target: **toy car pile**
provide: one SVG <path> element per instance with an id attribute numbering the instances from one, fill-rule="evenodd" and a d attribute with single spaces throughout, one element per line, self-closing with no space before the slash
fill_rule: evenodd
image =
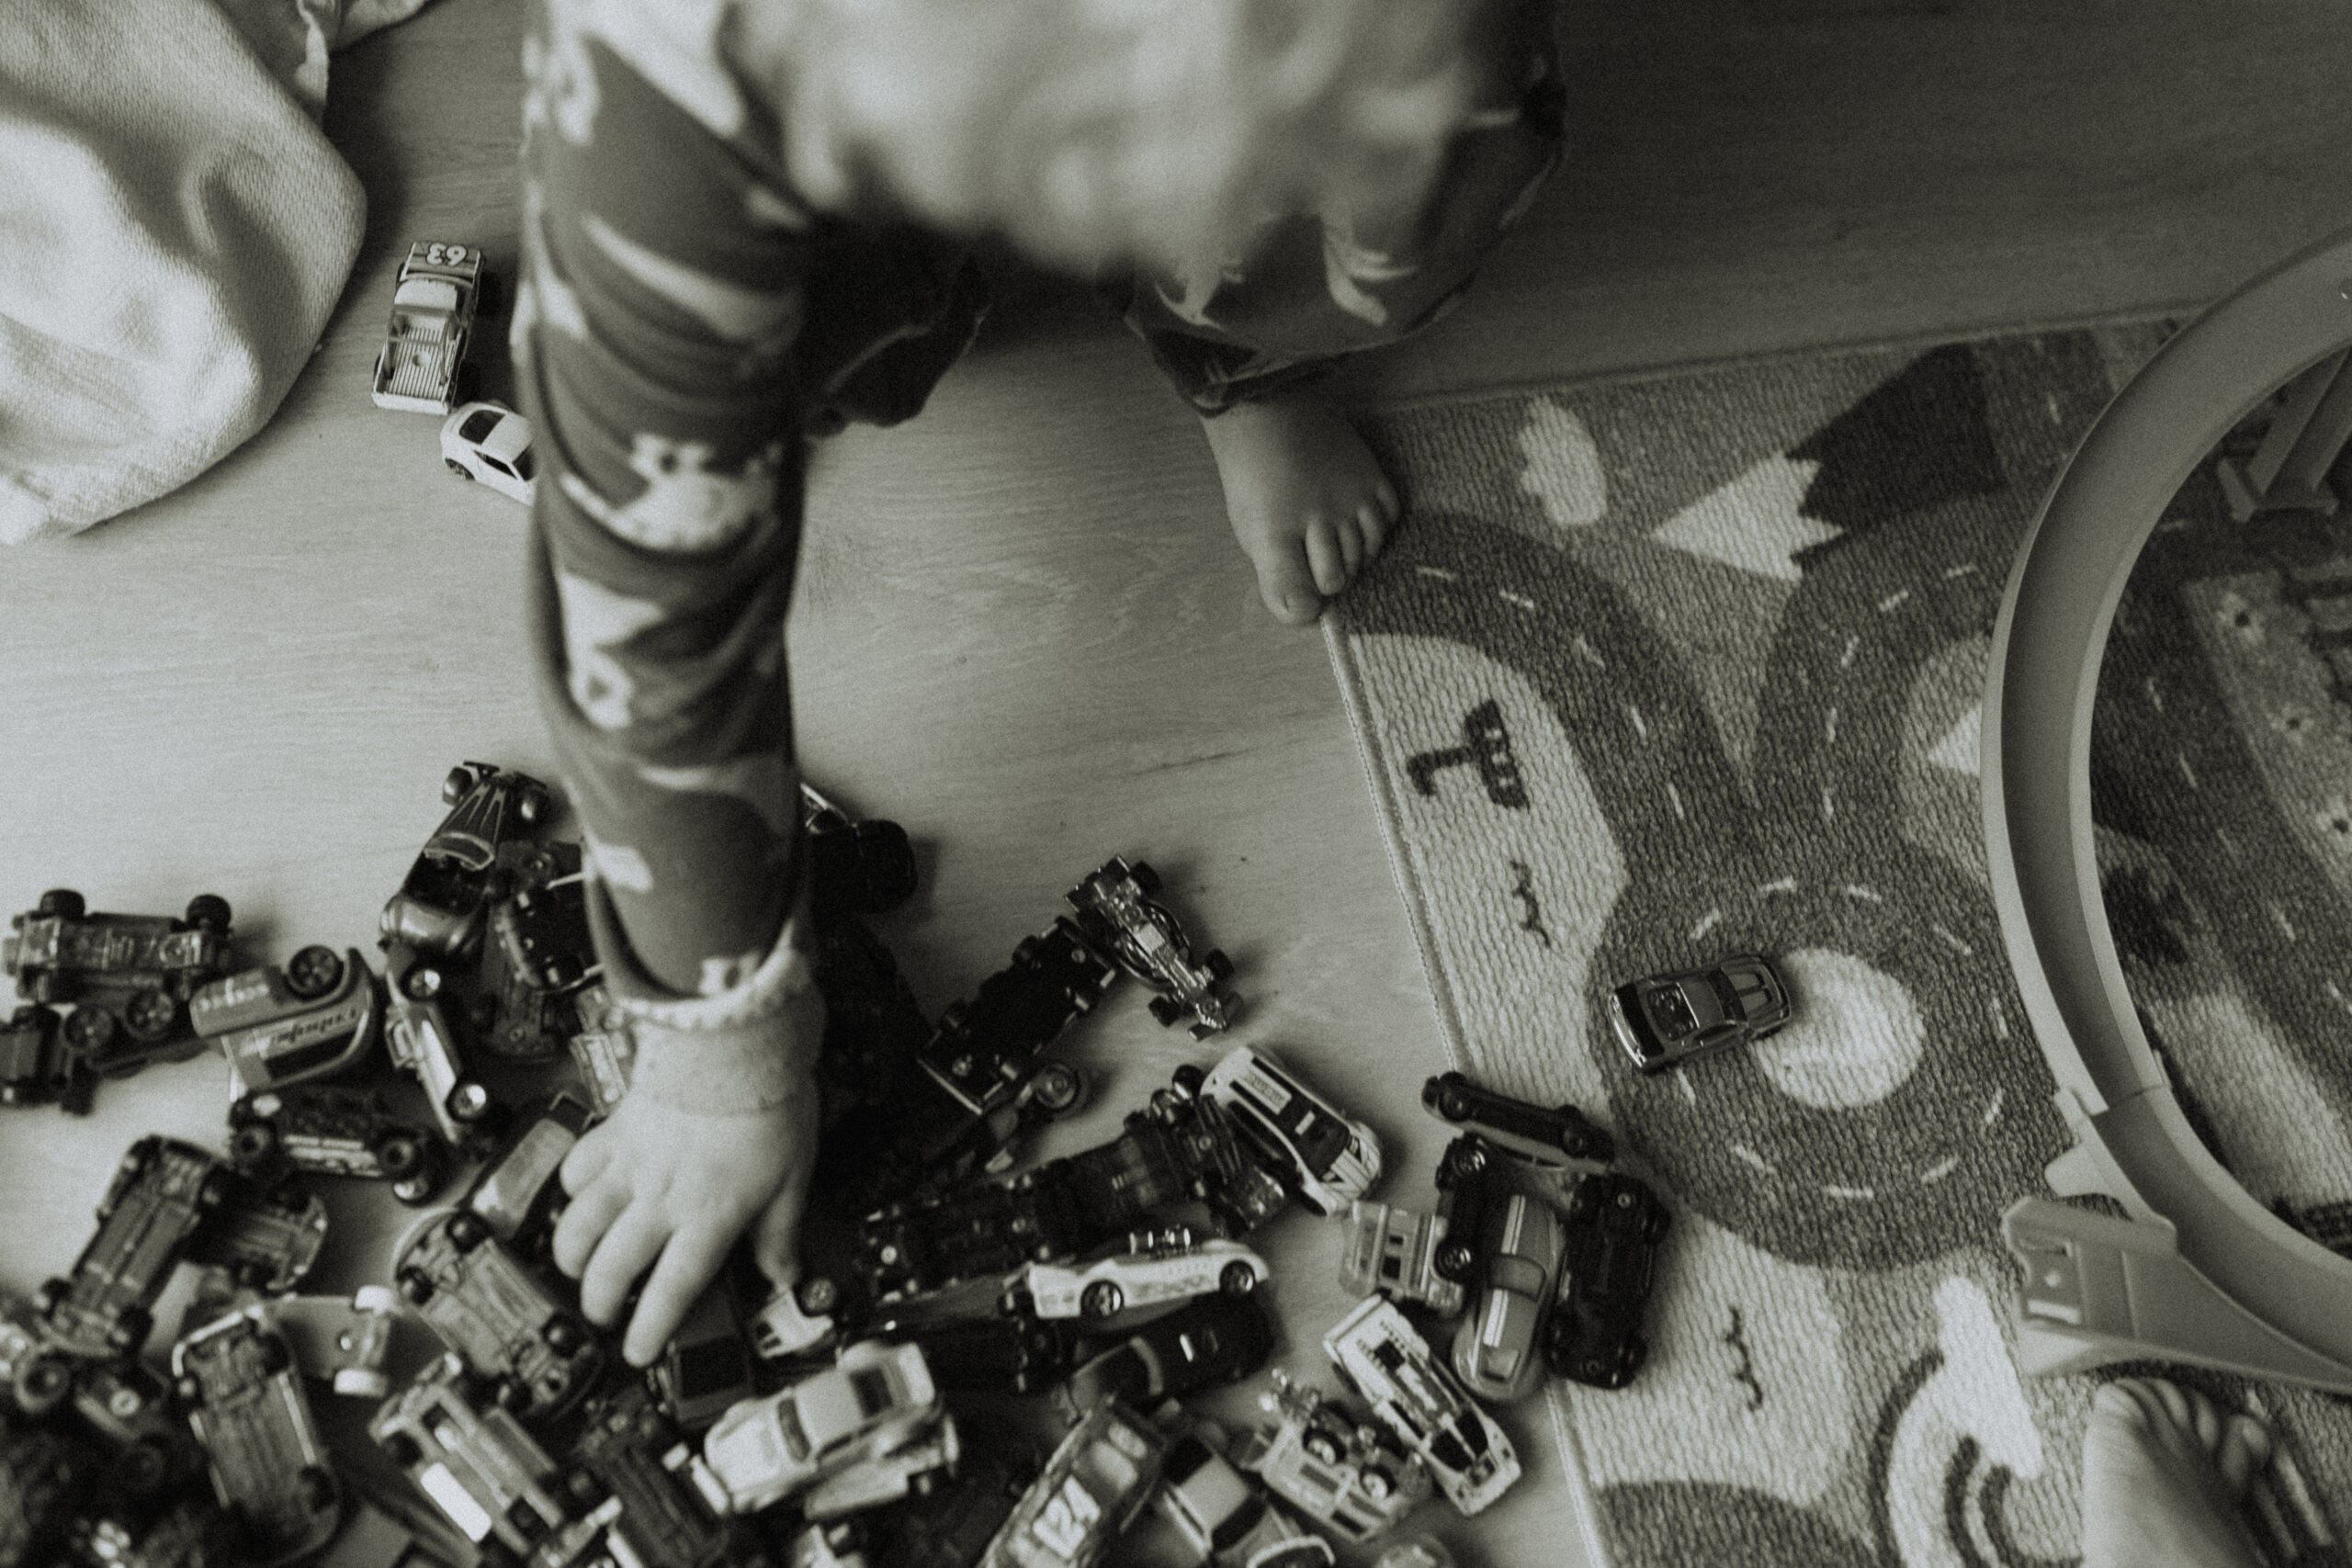
<path id="1" fill-rule="evenodd" d="M 1614 1388 L 1642 1364 L 1641 1318 L 1668 1211 L 1612 1161 L 1611 1137 L 1571 1107 L 1543 1110 L 1445 1074 L 1425 1087 L 1430 1112 L 1463 1129 L 1440 1165 L 1433 1213 L 1366 1201 L 1384 1168 L 1378 1140 L 1261 1045 L 1181 1068 L 1102 1145 L 1014 1170 L 1024 1134 L 1084 1098 L 1084 1079 L 1047 1048 L 1123 976 L 1145 986 L 1159 1021 L 1214 1035 L 1238 1012 L 1223 953 L 1196 951 L 1148 866 L 1114 858 L 1072 888 L 1066 913 L 933 1024 L 864 920 L 912 893 L 913 858 L 895 824 L 855 821 L 810 790 L 802 802 L 830 1020 L 822 1057 L 828 1109 L 800 1285 L 761 1300 L 739 1255 L 644 1374 L 627 1366 L 549 1259 L 563 1156 L 627 1088 L 628 1030 L 601 996 L 577 847 L 552 838 L 553 795 L 525 774 L 467 762 L 445 784 L 448 812 L 381 913 L 379 971 L 356 948 L 302 947 L 281 964 L 233 965 L 228 905 L 207 894 L 176 919 L 98 914 L 62 889 L 15 919 L 0 961 L 28 999 L 0 1040 L 0 1093 L 86 1111 L 93 1084 L 152 1062 L 219 1052 L 232 1091 L 224 1152 L 149 1136 L 127 1152 L 71 1272 L 0 1308 L 0 1566 L 481 1563 L 552 1568 L 1092 1567 L 1146 1506 L 1157 1507 L 1195 1562 L 1253 1568 L 1331 1564 L 1338 1541 L 1385 1543 L 1392 1568 L 1447 1562 L 1436 1542 L 1395 1531 L 1434 1492 L 1468 1515 L 1490 1506 L 1521 1474 L 1510 1439 L 1480 1402 L 1524 1399 L 1548 1373 Z M 1182 1402 L 1258 1372 L 1276 1340 L 1262 1293 L 1273 1269 L 1247 1236 L 1293 1202 L 1351 1226 L 1343 1276 L 1365 1299 L 1323 1337 L 1343 1393 L 1273 1377 L 1261 1424 L 1231 1438 Z M 389 1280 L 348 1301 L 298 1294 L 329 1224 L 317 1179 L 377 1180 L 422 1207 L 467 1170 L 455 1202 L 420 1214 L 394 1249 Z M 415 1488 L 398 1498 L 356 1485 L 329 1455 L 311 1401 L 316 1381 L 376 1404 L 367 1434 Z M 1007 1395 L 1048 1401 L 1069 1430 L 1044 1456 L 1003 1416 Z M 394 1322 L 427 1327 L 439 1351 L 399 1388 L 386 1373 Z M 154 1310 L 181 1263 L 194 1267 L 191 1303 L 153 1363 Z M 1446 1355 L 1423 1326 L 1460 1315 Z"/>

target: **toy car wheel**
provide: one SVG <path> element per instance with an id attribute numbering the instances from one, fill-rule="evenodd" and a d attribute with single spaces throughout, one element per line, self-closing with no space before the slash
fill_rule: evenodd
<path id="1" fill-rule="evenodd" d="M 108 1329 L 106 1337 L 108 1346 L 119 1353 L 129 1355 L 135 1353 L 145 1342 L 153 1329 L 153 1315 L 144 1308 L 133 1305 L 123 1308 Z"/>
<path id="2" fill-rule="evenodd" d="M 379 1446 L 394 1463 L 405 1471 L 413 1468 L 422 1461 L 423 1453 L 420 1446 L 411 1433 L 396 1431 L 386 1435 L 379 1442 Z"/>
<path id="3" fill-rule="evenodd" d="M 1173 998 L 1155 994 L 1148 1002 L 1148 1010 L 1155 1021 L 1164 1027 L 1171 1026 L 1183 1015 L 1184 1008 Z"/>
<path id="4" fill-rule="evenodd" d="M 312 1465 L 303 1467 L 298 1474 L 298 1486 L 304 1506 L 312 1513 L 324 1513 L 334 1502 L 338 1494 L 333 1476 L 322 1466 Z"/>
<path id="5" fill-rule="evenodd" d="M 1161 877 L 1148 863 L 1138 861 L 1128 863 L 1128 874 L 1141 895 L 1148 897 L 1157 895 L 1163 886 Z"/>
<path id="6" fill-rule="evenodd" d="M 1032 1082 L 1032 1100 L 1048 1114 L 1060 1115 L 1074 1108 L 1083 1092 L 1083 1079 L 1075 1068 L 1062 1063 L 1049 1063 L 1039 1068 Z"/>
<path id="7" fill-rule="evenodd" d="M 40 1417 L 60 1404 L 71 1390 L 72 1376 L 65 1365 L 51 1354 L 39 1353 L 18 1370 L 11 1391 L 16 1402 L 29 1416 Z"/>
<path id="8" fill-rule="evenodd" d="M 493 1390 L 493 1404 L 511 1414 L 518 1415 L 529 1408 L 532 1403 L 532 1394 L 527 1385 L 518 1378 L 508 1377 L 498 1380 Z"/>
<path id="9" fill-rule="evenodd" d="M 166 1440 L 153 1434 L 128 1444 L 117 1456 L 111 1477 L 126 1495 L 138 1498 L 153 1497 L 165 1487 L 175 1471 L 174 1451 Z"/>
<path id="10" fill-rule="evenodd" d="M 1212 949 L 1204 956 L 1203 963 L 1216 981 L 1221 984 L 1230 979 L 1235 972 L 1235 967 L 1229 957 L 1220 949 Z"/>
<path id="11" fill-rule="evenodd" d="M 567 1317 L 558 1316 L 546 1324 L 541 1330 L 541 1337 L 548 1346 L 558 1354 L 569 1357 L 578 1351 L 586 1342 L 586 1335 L 580 1325 Z"/>
<path id="12" fill-rule="evenodd" d="M 43 1281 L 36 1290 L 33 1299 L 34 1309 L 37 1314 L 46 1317 L 67 1297 L 71 1289 L 70 1282 L 61 1277 L 51 1277 Z"/>
<path id="13" fill-rule="evenodd" d="M 82 895 L 74 889 L 58 888 L 43 892 L 38 900 L 35 912 L 37 916 L 44 918 L 55 917 L 69 919 L 81 919 L 87 910 Z"/>
<path id="14" fill-rule="evenodd" d="M 552 802 L 544 788 L 534 783 L 520 793 L 516 807 L 518 820 L 526 827 L 537 827 L 544 823 L 552 814 Z"/>
<path id="15" fill-rule="evenodd" d="M 486 1117 L 492 1107 L 491 1098 L 486 1089 L 477 1081 L 466 1080 L 459 1083 L 451 1089 L 447 1099 L 447 1108 L 452 1119 L 460 1122 L 476 1122 Z"/>
<path id="16" fill-rule="evenodd" d="M 1449 1122 L 1460 1122 L 1468 1119 L 1473 1110 L 1471 1098 L 1458 1086 L 1447 1086 L 1439 1095 L 1437 1108 L 1441 1117 Z"/>
<path id="17" fill-rule="evenodd" d="M 1396 1488 L 1396 1479 L 1385 1468 L 1375 1465 L 1367 1465 L 1360 1471 L 1357 1483 L 1366 1496 L 1376 1502 L 1385 1501 L 1394 1495 Z"/>
<path id="18" fill-rule="evenodd" d="M 441 788 L 441 797 L 444 804 L 454 806 L 473 790 L 481 776 L 471 765 L 462 763 L 453 767 L 446 776 Z"/>
<path id="19" fill-rule="evenodd" d="M 809 1316 L 820 1316 L 832 1313 L 840 1303 L 840 1291 L 836 1280 L 826 1275 L 810 1275 L 800 1280 L 795 1288 L 796 1303 L 803 1314 Z"/>
<path id="20" fill-rule="evenodd" d="M 454 458 L 445 458 L 445 467 L 453 474 L 461 479 L 470 482 L 474 481 L 475 476 L 466 466 Z"/>
<path id="21" fill-rule="evenodd" d="M 116 1021 L 110 1012 L 96 1005 L 79 1007 L 67 1020 L 63 1028 L 64 1038 L 69 1045 L 85 1059 L 96 1055 L 112 1043 L 117 1031 Z"/>
<path id="22" fill-rule="evenodd" d="M 420 1269 L 412 1267 L 400 1270 L 396 1277 L 396 1284 L 402 1297 L 413 1306 L 422 1307 L 430 1301 L 436 1292 L 432 1280 Z"/>
<path id="23" fill-rule="evenodd" d="M 201 894 L 192 899 L 185 911 L 186 923 L 192 928 L 224 934 L 231 929 L 232 913 L 231 905 L 222 897 L 210 894 Z"/>
<path id="24" fill-rule="evenodd" d="M 308 1000 L 322 997 L 333 991 L 344 977 L 345 959 L 333 949 L 322 944 L 312 944 L 300 949 L 288 962 L 283 972 L 288 987 L 298 997 Z"/>
<path id="25" fill-rule="evenodd" d="M 1444 1160 L 1444 1175 L 1454 1179 L 1474 1176 L 1485 1169 L 1488 1162 L 1485 1147 L 1475 1142 L 1459 1142 L 1448 1149 Z"/>
<path id="26" fill-rule="evenodd" d="M 1236 1259 L 1226 1264 L 1219 1274 L 1219 1288 L 1227 1296 L 1243 1296 L 1253 1292 L 1258 1283 L 1258 1274 L 1253 1266 L 1245 1260 Z"/>
<path id="27" fill-rule="evenodd" d="M 126 1031 L 136 1040 L 143 1043 L 157 1043 L 169 1038 L 179 1017 L 178 1003 L 164 992 L 143 991 L 134 995 L 124 1004 L 122 1021 Z"/>
<path id="28" fill-rule="evenodd" d="M 1197 1065 L 1182 1064 L 1171 1072 L 1170 1086 L 1188 1100 L 1197 1098 L 1204 1082 L 1205 1074 Z"/>
<path id="29" fill-rule="evenodd" d="M 1089 1284 L 1081 1293 L 1080 1307 L 1083 1315 L 1095 1318 L 1107 1318 L 1119 1311 L 1124 1303 L 1124 1293 L 1118 1284 L 1110 1280 L 1098 1280 Z"/>
<path id="30" fill-rule="evenodd" d="M 469 1253 L 489 1238 L 491 1233 L 487 1222 L 479 1214 L 469 1210 L 459 1210 L 452 1214 L 446 1225 L 447 1234 L 452 1247 L 461 1253 Z"/>
<path id="31" fill-rule="evenodd" d="M 278 1152 L 280 1141 L 275 1128 L 266 1122 L 253 1122 L 235 1128 L 229 1140 L 228 1151 L 231 1161 L 242 1169 L 258 1167 L 267 1163 Z"/>
<path id="32" fill-rule="evenodd" d="M 1302 1447 L 1311 1455 L 1326 1464 L 1337 1466 L 1343 1461 L 1343 1450 L 1341 1444 L 1329 1433 L 1319 1430 L 1309 1430 L 1303 1438 Z"/>
<path id="33" fill-rule="evenodd" d="M 1465 1280 L 1472 1272 L 1476 1260 L 1475 1250 L 1467 1241 L 1450 1240 L 1442 1244 L 1436 1251 L 1433 1261 L 1434 1268 L 1441 1277 L 1458 1282 Z"/>

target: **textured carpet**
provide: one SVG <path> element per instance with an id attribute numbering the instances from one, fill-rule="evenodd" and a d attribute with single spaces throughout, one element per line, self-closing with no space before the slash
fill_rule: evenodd
<path id="1" fill-rule="evenodd" d="M 1816 1568 L 2061 1563 L 2078 1555 L 2078 1455 L 2093 1378 L 2020 1380 L 2008 1355 L 2014 1270 L 1996 1222 L 2066 1141 L 2002 951 L 1984 870 L 1975 758 L 1987 637 L 2017 544 L 2064 456 L 2164 330 L 2151 323 L 1914 349 L 1848 352 L 1393 411 L 1371 433 L 1408 494 L 1408 522 L 1326 627 L 1440 1013 L 1463 1068 L 1528 1099 L 1573 1101 L 1605 1121 L 1677 1212 L 1651 1303 L 1649 1366 L 1618 1393 L 1556 1382 L 1546 1397 L 1573 1437 L 1616 1563 Z M 2199 491 L 2135 576 L 2107 681 L 2137 695 L 2100 770 L 2121 943 L 2179 1072 L 2257 1194 L 2316 1213 L 2352 1199 L 2352 1073 L 2324 1048 L 2352 1000 L 2281 944 L 2277 920 L 2335 956 L 2350 950 L 2351 741 L 2313 626 L 2352 627 L 2323 607 L 2322 530 L 2290 525 L 2301 567 L 2190 526 L 2221 514 Z M 1611 1043 L 1601 1003 L 1621 980 L 1749 949 L 1777 955 L 1796 990 L 1799 1019 L 1774 1043 L 1644 1078 Z M 2257 1500 L 2257 1527 L 2275 1562 L 2340 1562 L 2336 1503 L 2352 1473 L 2343 1407 L 2322 1397 L 2196 1374 L 2184 1379 L 2279 1424 L 2286 1458 Z M 2249 1039 L 2270 1077 L 2233 1077 Z"/>

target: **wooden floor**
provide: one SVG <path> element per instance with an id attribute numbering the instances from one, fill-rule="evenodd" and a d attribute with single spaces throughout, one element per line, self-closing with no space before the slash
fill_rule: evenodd
<path id="1" fill-rule="evenodd" d="M 965 992 L 1054 913 L 1064 887 L 1111 852 L 1149 857 L 1195 926 L 1233 953 L 1253 1010 L 1241 1039 L 1279 1044 L 1389 1139 L 1396 1201 L 1423 1202 L 1438 1139 L 1412 1091 L 1446 1060 L 1320 639 L 1272 623 L 1225 531 L 1214 473 L 1192 418 L 1080 289 L 1015 272 L 985 341 L 911 425 L 842 436 L 820 459 L 793 644 L 799 729 L 811 774 L 859 810 L 900 819 L 927 844 L 928 891 L 885 930 L 930 1008 Z M 2352 19 L 2335 0 L 1982 0 L 1863 10 L 1856 0 L 1571 0 L 1572 160 L 1465 309 L 1419 341 L 1351 370 L 1344 389 L 1377 400 L 1868 339 L 1905 339 L 2203 301 L 2352 218 Z M 311 942 L 368 945 L 377 911 L 438 817 L 438 780 L 461 757 L 549 770 L 520 653 L 521 510 L 442 473 L 430 420 L 374 410 L 364 391 L 398 259 L 413 238 L 465 239 L 514 257 L 517 7 L 509 0 L 444 0 L 336 60 L 327 123 L 371 198 L 366 248 L 319 355 L 266 431 L 186 490 L 77 539 L 0 558 L 0 907 L 73 885 L 100 908 L 174 910 L 199 889 L 228 896 L 258 957 Z M 121 1148 L 147 1130 L 217 1140 L 223 1108 L 218 1063 L 196 1062 L 107 1087 L 94 1118 L 13 1112 L 0 1130 L 0 1284 L 20 1290 L 70 1263 Z M 1533 1405 L 1517 1424 L 1534 1477 L 1479 1525 L 1447 1531 L 1475 1562 L 1566 1562 L 1573 1488 Z M 1124 996 L 1082 1025 L 1076 1049 L 1099 1071 L 1098 1109 L 1065 1137 L 1092 1142 L 1191 1048 Z M 1314 1368 L 1318 1332 L 1340 1314 L 1334 1227 L 1290 1220 L 1272 1235 L 1291 1366 Z M 390 1214 L 376 1210 L 334 1237 L 324 1288 L 380 1277 Z"/>

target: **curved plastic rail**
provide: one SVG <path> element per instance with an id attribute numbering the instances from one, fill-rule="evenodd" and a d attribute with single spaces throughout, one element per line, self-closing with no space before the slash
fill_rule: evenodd
<path id="1" fill-rule="evenodd" d="M 2293 258 L 2211 309 L 2172 339 L 2101 415 L 2056 483 L 2018 555 L 1994 632 L 1982 730 L 1983 808 L 1995 897 L 2010 963 L 2079 1146 L 2050 1168 L 2053 1186 L 2065 1194 L 2103 1191 L 2121 1201 L 2141 1228 L 2127 1239 L 2086 1210 L 2029 1199 L 2011 1213 L 2007 1227 L 2030 1275 L 2020 1303 L 2031 1370 L 2057 1371 L 2147 1352 L 2352 1392 L 2352 1263 L 2303 1236 L 2260 1205 L 2203 1149 L 2183 1118 L 2136 1019 L 2104 912 L 2093 845 L 2088 761 L 2099 666 L 2115 610 L 2138 554 L 2182 484 L 2232 426 L 2292 378 L 2352 342 L 2352 230 Z M 2057 1304 L 2042 1285 L 2107 1282 Z"/>

